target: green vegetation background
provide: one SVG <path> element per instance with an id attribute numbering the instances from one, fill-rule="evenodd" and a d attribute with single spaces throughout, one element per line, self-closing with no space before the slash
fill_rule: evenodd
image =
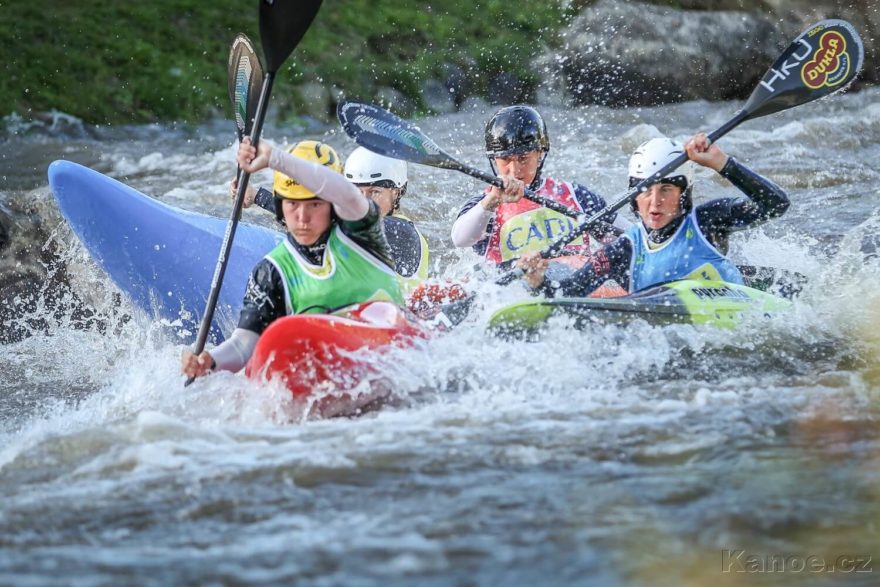
<path id="1" fill-rule="evenodd" d="M 0 118 L 15 112 L 26 119 L 41 111 L 58 110 L 81 118 L 90 123 L 138 123 L 171 120 L 194 123 L 211 117 L 229 115 L 226 65 L 230 43 L 238 31 L 248 34 L 259 48 L 258 0 L 147 0 L 136 2 L 108 2 L 104 0 L 0 0 L 0 49 L 3 55 L 0 76 Z M 479 68 L 481 85 L 501 71 L 513 72 L 528 83 L 538 78 L 527 66 L 535 54 L 558 42 L 558 32 L 570 16 L 557 0 L 539 2 L 500 0 L 325 0 L 311 29 L 278 74 L 272 101 L 282 117 L 296 117 L 295 85 L 312 80 L 341 88 L 349 98 L 372 99 L 377 86 L 393 86 L 416 100 L 419 81 L 437 76 L 444 62 Z"/>

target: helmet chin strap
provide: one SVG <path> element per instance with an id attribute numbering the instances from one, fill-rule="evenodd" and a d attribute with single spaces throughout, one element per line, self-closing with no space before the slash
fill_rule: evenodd
<path id="1" fill-rule="evenodd" d="M 691 185 L 682 191 L 680 198 L 680 207 L 682 211 L 682 215 L 688 214 L 692 210 L 693 206 L 692 194 L 693 186 Z"/>
<path id="2" fill-rule="evenodd" d="M 395 188 L 398 190 L 398 194 L 393 203 L 391 211 L 393 213 L 400 209 L 400 202 L 403 197 L 406 193 L 408 185 L 408 182 L 400 188 Z"/>
<path id="3" fill-rule="evenodd" d="M 534 179 L 529 186 L 530 189 L 536 189 L 540 186 L 542 171 L 545 161 L 549 151 L 549 149 L 542 152 L 541 158 L 536 170 L 535 178 Z"/>

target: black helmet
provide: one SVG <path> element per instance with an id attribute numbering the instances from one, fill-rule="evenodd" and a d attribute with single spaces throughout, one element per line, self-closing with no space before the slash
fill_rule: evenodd
<path id="1" fill-rule="evenodd" d="M 522 104 L 503 108 L 494 114 L 487 123 L 485 130 L 485 137 L 486 153 L 490 160 L 508 155 L 533 151 L 549 152 L 550 143 L 545 122 L 538 112 L 533 108 Z"/>

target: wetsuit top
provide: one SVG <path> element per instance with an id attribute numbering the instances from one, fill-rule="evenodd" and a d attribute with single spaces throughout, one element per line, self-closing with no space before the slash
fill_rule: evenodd
<path id="1" fill-rule="evenodd" d="M 482 237 L 472 245 L 475 251 L 490 261 L 505 266 L 526 252 L 543 250 L 558 238 L 574 229 L 577 225 L 573 219 L 523 198 L 519 202 L 501 204 L 492 212 L 485 212 L 490 215 Z M 605 199 L 580 185 L 548 178 L 543 180 L 535 190 L 537 194 L 561 203 L 580 213 L 591 215 L 606 206 Z M 567 245 L 564 251 L 564 255 L 590 255 L 589 237 L 584 236 Z M 470 198 L 459 211 L 458 220 L 480 203 L 488 191 Z M 601 224 L 590 234 L 601 241 L 620 233 L 610 232 L 607 224 Z M 617 213 L 612 213 L 603 219 L 608 224 L 614 223 L 617 218 Z"/>
<path id="2" fill-rule="evenodd" d="M 662 282 L 687 277 L 695 269 L 684 263 L 678 269 L 668 258 L 646 254 L 643 263 L 634 263 L 634 239 L 637 233 L 643 239 L 638 251 L 657 250 L 674 237 L 686 240 L 688 228 L 700 234 L 699 245 L 701 255 L 717 254 L 718 258 L 728 262 L 724 256 L 728 248 L 728 240 L 731 233 L 752 227 L 783 214 L 791 204 L 786 194 L 779 186 L 730 157 L 720 173 L 742 192 L 746 197 L 716 199 L 697 206 L 691 214 L 684 214 L 659 230 L 647 231 L 641 225 L 632 230 L 634 234 L 624 235 L 598 250 L 587 264 L 565 279 L 553 282 L 546 279 L 539 289 L 547 296 L 560 291 L 566 297 L 585 297 L 608 279 L 613 279 L 630 291 Z M 651 279 L 630 278 L 631 273 L 644 270 L 655 259 L 665 265 L 658 273 L 651 270 Z M 713 265 L 720 276 L 723 272 Z M 704 277 L 698 272 L 695 277 Z"/>
<path id="3" fill-rule="evenodd" d="M 417 229 L 414 223 L 399 212 L 383 217 L 383 224 L 389 247 L 391 257 L 395 271 L 403 278 L 407 286 L 411 280 L 424 281 L 428 275 L 429 253 L 427 241 Z M 273 192 L 265 188 L 260 188 L 255 197 L 255 203 L 265 210 L 275 213 L 275 205 Z"/>
<path id="4" fill-rule="evenodd" d="M 389 299 L 403 306 L 398 277 L 392 270 L 388 246 L 380 220 L 381 216 L 377 205 L 371 201 L 366 217 L 355 221 L 336 219 L 332 227 L 316 244 L 307 247 L 299 244 L 290 235 L 256 265 L 250 277 L 244 299 L 238 327 L 260 334 L 275 320 L 288 314 L 308 312 L 323 313 L 332 312 L 340 307 L 373 299 Z"/>

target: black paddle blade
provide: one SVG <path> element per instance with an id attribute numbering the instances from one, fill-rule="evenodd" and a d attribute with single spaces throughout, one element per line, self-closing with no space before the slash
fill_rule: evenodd
<path id="1" fill-rule="evenodd" d="M 260 0 L 259 17 L 259 25 L 262 45 L 268 72 L 274 75 L 302 38 L 312 22 L 321 6 L 322 0 Z"/>
<path id="2" fill-rule="evenodd" d="M 353 102 L 343 102 L 337 106 L 337 116 L 346 134 L 358 144 L 376 153 L 393 158 L 430 166 L 451 169 L 461 169 L 461 164 L 446 153 L 419 129 L 388 111 L 377 106 Z"/>
<path id="3" fill-rule="evenodd" d="M 853 81 L 863 65 L 864 51 L 862 40 L 851 24 L 842 20 L 830 19 L 821 21 L 805 30 L 780 56 L 765 74 L 751 95 L 742 111 L 745 115 L 744 120 L 760 117 L 806 103 L 844 89 Z"/>
<path id="4" fill-rule="evenodd" d="M 245 135 L 250 135 L 254 120 L 262 84 L 263 72 L 262 66 L 250 40 L 245 34 L 239 33 L 231 44 L 228 66 L 228 73 L 229 95 L 233 110 L 239 141 Z"/>

